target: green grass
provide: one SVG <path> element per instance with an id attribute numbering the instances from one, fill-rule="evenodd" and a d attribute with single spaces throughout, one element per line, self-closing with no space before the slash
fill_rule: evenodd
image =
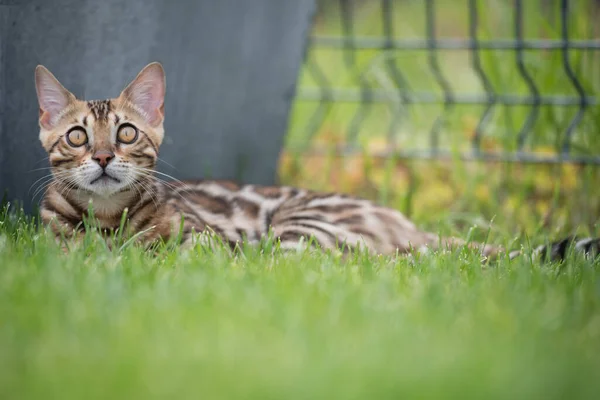
<path id="1" fill-rule="evenodd" d="M 467 398 L 506 399 L 597 398 L 600 386 L 600 264 L 571 255 L 563 264 L 537 264 L 525 257 L 483 269 L 477 254 L 466 250 L 410 258 L 378 257 L 361 254 L 344 261 L 336 254 L 302 252 L 270 255 L 269 244 L 233 257 L 225 249 L 180 251 L 162 247 L 155 256 L 127 244 L 111 253 L 92 233 L 66 256 L 51 237 L 20 214 L 1 212 L 0 217 L 0 399 L 163 398 L 255 398 L 260 399 L 327 398 Z M 598 235 L 600 205 L 599 169 L 591 167 L 389 161 L 383 162 L 365 156 L 338 162 L 335 158 L 301 159 L 282 170 L 282 182 L 319 189 L 340 190 L 373 198 L 407 213 L 430 230 L 493 241 L 511 248 L 530 247 L 571 232 Z M 382 60 L 391 57 L 408 76 L 412 89 L 439 92 L 428 69 L 425 52 L 358 51 L 354 68 L 344 64 L 341 50 L 313 49 L 309 54 L 336 87 L 357 88 L 361 71 L 372 88 L 396 89 Z M 399 126 L 390 126 L 399 104 L 374 104 L 359 129 L 359 142 L 366 147 L 391 135 L 402 149 L 427 147 L 427 133 L 441 106 L 409 106 Z M 559 53 L 527 52 L 524 59 L 542 94 L 574 94 L 564 76 Z M 527 150 L 555 150 L 576 109 L 550 107 L 542 110 L 527 143 Z M 528 93 L 515 67 L 513 52 L 483 52 L 482 63 L 494 87 L 509 93 Z M 490 145 L 510 150 L 528 109 L 498 107 L 484 134 Z M 439 52 L 442 70 L 458 93 L 481 93 L 481 86 L 469 63 L 468 52 Z M 480 1 L 481 38 L 512 38 L 511 10 L 506 1 Z M 448 116 L 440 145 L 461 147 L 469 139 L 482 107 L 458 106 Z M 335 138 L 344 138 L 357 109 L 356 104 L 333 103 L 314 133 L 327 148 Z M 466 37 L 466 0 L 439 0 L 437 20 L 439 37 Z M 423 37 L 423 1 L 393 2 L 397 37 Z M 288 152 L 304 145 L 309 134 L 305 127 L 318 104 L 296 99 L 286 143 Z M 380 1 L 357 1 L 355 30 L 358 36 L 381 36 Z M 598 153 L 598 107 L 590 109 L 574 136 L 576 154 Z M 600 93 L 599 57 L 571 54 L 574 67 L 590 95 Z M 558 26 L 540 17 L 534 1 L 526 4 L 525 37 L 558 38 Z M 571 22 L 572 38 L 597 37 L 587 1 L 576 2 Z M 322 9 L 314 33 L 334 35 L 340 31 L 337 1 Z M 300 75 L 299 88 L 315 87 L 314 78 L 305 67 Z"/>
<path id="2" fill-rule="evenodd" d="M 410 259 L 359 254 L 345 261 L 335 254 L 301 252 L 269 255 L 251 247 L 235 258 L 224 249 L 183 251 L 163 249 L 157 257 L 129 245 L 113 253 L 92 235 L 66 256 L 47 233 L 35 227 L 21 215 L 3 213 L 0 222 L 0 395 L 3 399 L 158 398 L 425 398 L 595 398 L 600 387 L 600 264 L 571 255 L 565 264 L 536 264 L 525 258 L 483 269 L 476 254 L 465 250 Z M 538 243 L 546 238 L 541 236 L 531 239 Z"/>

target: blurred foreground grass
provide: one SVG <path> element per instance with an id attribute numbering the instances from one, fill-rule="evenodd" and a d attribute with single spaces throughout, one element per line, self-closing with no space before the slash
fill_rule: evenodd
<path id="1" fill-rule="evenodd" d="M 301 252 L 284 255 L 246 248 L 243 255 L 232 257 L 226 249 L 181 251 L 164 249 L 156 258 L 134 246 L 111 252 L 91 233 L 82 247 L 75 247 L 67 257 L 49 235 L 30 224 L 22 215 L 2 213 L 0 217 L 0 396 L 4 399 L 47 399 L 254 398 L 258 399 L 331 398 L 517 398 L 530 399 L 595 398 L 600 388 L 600 263 L 571 256 L 564 264 L 533 265 L 527 257 L 482 269 L 478 255 L 467 250 L 409 258 L 379 257 L 360 254 L 343 261 L 335 254 Z M 531 242 L 542 242 L 548 238 L 538 234 Z"/>

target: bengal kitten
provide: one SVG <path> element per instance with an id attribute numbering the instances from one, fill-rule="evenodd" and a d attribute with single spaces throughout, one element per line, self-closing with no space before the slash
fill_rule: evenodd
<path id="1" fill-rule="evenodd" d="M 58 235 L 72 236 L 85 230 L 81 221 L 87 216 L 90 201 L 101 229 L 114 230 L 119 227 L 123 213 L 127 210 L 128 225 L 132 232 L 143 232 L 138 238 L 145 244 L 168 239 L 180 234 L 183 215 L 183 244 L 191 244 L 196 235 L 192 233 L 211 230 L 232 247 L 241 242 L 257 243 L 271 231 L 280 242 L 281 248 L 295 248 L 301 243 L 312 243 L 324 249 L 345 249 L 364 248 L 379 254 L 407 253 L 414 249 L 420 251 L 465 244 L 461 239 L 445 238 L 421 230 L 398 211 L 378 205 L 370 201 L 337 193 L 324 194 L 296 188 L 242 185 L 227 181 L 166 182 L 153 176 L 163 136 L 165 75 L 160 63 L 152 63 L 145 67 L 117 98 L 98 101 L 79 101 L 43 66 L 36 67 L 35 76 L 39 107 L 40 141 L 49 155 L 53 180 L 47 189 L 41 205 L 41 219 Z M 586 252 L 596 252 L 600 244 L 597 238 L 576 242 L 576 248 Z M 504 251 L 496 246 L 471 243 L 470 246 L 479 248 L 485 257 Z M 565 240 L 553 246 L 553 258 L 563 257 L 566 246 Z"/>

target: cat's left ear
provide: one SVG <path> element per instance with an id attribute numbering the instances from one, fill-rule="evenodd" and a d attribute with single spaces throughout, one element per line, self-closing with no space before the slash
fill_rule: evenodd
<path id="1" fill-rule="evenodd" d="M 164 116 L 164 100 L 166 88 L 165 75 L 164 70 L 161 64 L 157 62 L 153 62 L 145 67 L 137 76 L 123 91 L 120 96 L 120 100 L 130 102 L 142 115 L 151 126 L 156 126 L 163 122 Z"/>

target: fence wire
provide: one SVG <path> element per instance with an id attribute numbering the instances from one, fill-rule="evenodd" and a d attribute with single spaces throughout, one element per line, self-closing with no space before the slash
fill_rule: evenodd
<path id="1" fill-rule="evenodd" d="M 481 26 L 482 12 L 491 12 L 489 6 L 482 10 L 482 0 L 468 0 L 454 3 L 464 14 L 467 26 L 463 37 L 441 36 L 438 31 L 440 24 L 439 0 L 339 0 L 334 3 L 322 1 L 321 10 L 335 6 L 339 20 L 335 34 L 324 33 L 318 28 L 319 15 L 310 38 L 304 69 L 304 79 L 300 80 L 296 102 L 307 105 L 299 117 L 302 121 L 295 126 L 297 140 L 294 148 L 312 152 L 326 151 L 313 145 L 314 139 L 325 126 L 331 117 L 332 106 L 342 106 L 352 110 L 344 114 L 347 120 L 343 125 L 344 141 L 335 148 L 339 154 L 351 154 L 361 150 L 359 137 L 375 134 L 365 123 L 374 107 L 384 105 L 389 109 L 385 130 L 386 144 L 373 155 L 380 157 L 430 158 L 461 158 L 467 160 L 506 161 L 536 163 L 572 162 L 586 164 L 600 164 L 600 148 L 593 145 L 600 142 L 600 120 L 598 116 L 597 77 L 582 78 L 582 74 L 600 74 L 598 58 L 600 47 L 597 32 L 592 31 L 587 38 L 573 37 L 574 0 L 542 1 L 536 4 L 549 22 L 557 16 L 554 35 L 535 37 L 526 33 L 531 3 L 520 0 L 502 2 L 511 15 L 512 34 L 510 38 L 490 37 Z M 499 107 L 527 109 L 521 114 L 519 125 L 502 138 L 494 135 L 500 144 L 492 149 L 485 145 L 492 121 Z M 447 54 L 451 52 L 467 52 L 469 73 L 477 77 L 480 91 L 465 91 L 453 84 L 454 77 L 446 69 Z M 459 107 L 478 107 L 476 122 L 464 146 L 447 145 L 453 129 L 448 123 Z M 396 7 L 406 7 L 407 3 L 412 3 L 411 7 L 422 7 L 424 24 L 423 37 L 405 37 L 397 32 L 399 21 L 409 21 L 410 16 L 398 19 Z M 513 68 L 522 88 L 517 90 L 509 85 L 500 89 L 482 59 L 487 51 L 501 54 L 499 69 Z M 340 84 L 322 60 L 329 61 L 318 54 L 339 54 L 344 67 L 354 79 L 352 84 Z M 402 52 L 423 53 L 422 70 L 406 72 L 396 60 Z M 550 140 L 552 151 L 537 152 L 535 132 L 546 129 L 549 119 L 557 119 Z M 357 23 L 366 9 L 380 35 L 357 35 Z M 410 120 L 413 109 L 420 109 L 430 123 L 426 130 L 420 125 L 402 129 L 398 127 Z M 378 60 L 388 85 L 375 85 L 368 77 L 368 69 L 374 61 Z M 565 84 L 549 93 L 537 78 L 541 73 L 562 78 Z M 422 90 L 413 88 L 414 76 L 427 74 L 427 81 L 436 85 L 435 89 Z M 589 1 L 590 13 L 577 18 L 591 18 L 590 27 L 594 28 L 598 2 Z M 417 145 L 398 145 L 399 137 L 414 135 L 422 137 Z M 550 53 L 560 53 L 559 61 L 546 64 L 543 60 Z M 528 60 L 529 56 L 542 58 L 534 69 Z M 592 67 L 585 70 L 581 68 L 582 59 L 590 59 Z M 578 131 L 584 131 L 579 141 L 574 140 Z M 437 105 L 436 112 L 424 107 Z M 358 56 L 370 61 L 360 63 Z M 577 69 L 573 62 L 574 57 L 578 63 Z"/>

